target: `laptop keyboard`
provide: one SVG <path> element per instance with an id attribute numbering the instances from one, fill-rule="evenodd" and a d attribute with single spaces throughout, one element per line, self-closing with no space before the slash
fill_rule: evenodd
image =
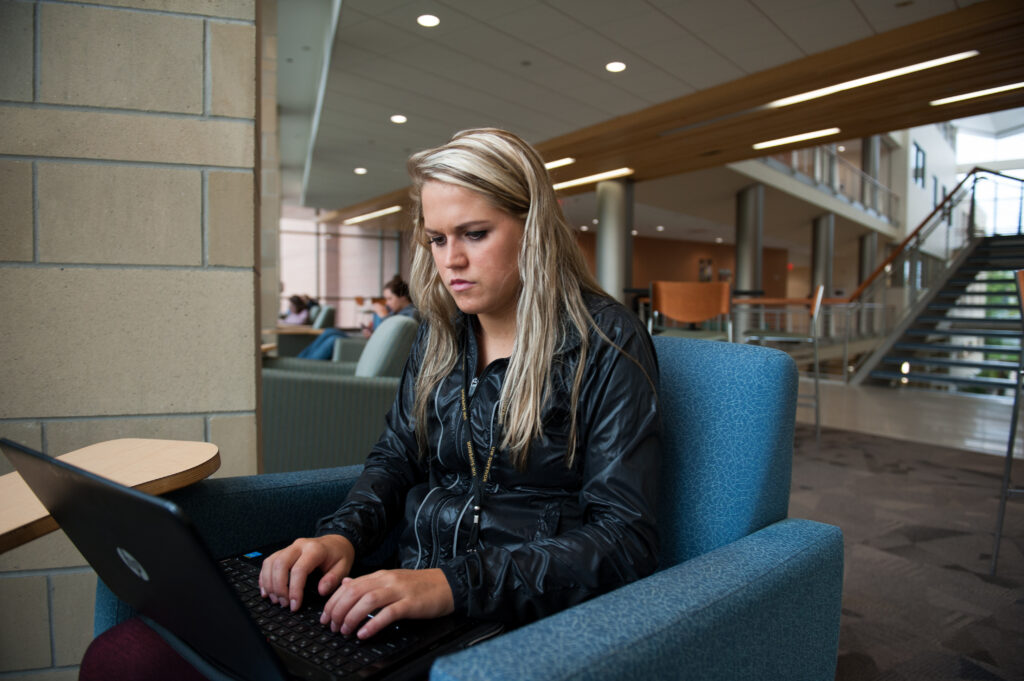
<path id="1" fill-rule="evenodd" d="M 416 636 L 403 632 L 396 626 L 381 632 L 368 641 L 364 641 L 332 632 L 319 621 L 322 611 L 320 607 L 302 607 L 297 613 L 275 605 L 260 596 L 258 585 L 259 566 L 242 558 L 231 558 L 221 561 L 222 569 L 262 633 L 273 646 L 289 651 L 293 655 L 308 660 L 335 677 L 365 678 L 371 675 L 379 661 L 399 655 L 418 641 Z"/>

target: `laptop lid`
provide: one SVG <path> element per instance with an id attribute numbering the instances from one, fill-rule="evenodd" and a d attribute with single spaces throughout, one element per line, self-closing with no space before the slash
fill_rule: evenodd
<path id="1" fill-rule="evenodd" d="M 161 625 L 232 676 L 260 681 L 281 681 L 289 676 L 238 600 L 192 523 L 175 503 L 127 487 L 5 439 L 0 439 L 0 448 L 102 580 L 122 600 Z"/>
<path id="2" fill-rule="evenodd" d="M 258 681 L 281 681 L 288 678 L 329 679 L 332 675 L 297 656 L 289 655 L 285 664 L 254 623 L 190 520 L 176 504 L 120 484 L 0 437 L 0 448 L 106 585 L 123 601 L 135 608 L 182 655 L 199 668 L 204 661 L 214 668 L 202 672 Z M 453 652 L 501 633 L 502 625 L 447 616 L 436 620 L 403 622 L 404 631 L 417 631 L 417 645 L 360 673 L 360 677 L 386 678 L 392 681 L 424 677 L 436 656 Z M 307 600 L 314 596 L 314 590 L 307 587 Z M 186 650 L 176 638 L 195 651 Z"/>

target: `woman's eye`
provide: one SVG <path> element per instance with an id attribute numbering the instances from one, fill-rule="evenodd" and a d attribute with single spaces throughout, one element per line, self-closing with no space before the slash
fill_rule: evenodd
<path id="1" fill-rule="evenodd" d="M 439 235 L 437 236 L 429 237 L 428 240 L 429 245 L 434 246 L 439 246 L 444 244 L 444 237 Z"/>
<path id="2" fill-rule="evenodd" d="M 466 232 L 465 236 L 471 240 L 479 240 L 485 237 L 487 233 L 484 229 L 480 231 L 476 231 Z"/>

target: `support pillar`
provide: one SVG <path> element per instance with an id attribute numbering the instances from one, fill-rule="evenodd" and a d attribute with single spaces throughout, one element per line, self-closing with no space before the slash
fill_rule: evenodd
<path id="1" fill-rule="evenodd" d="M 733 294 L 739 296 L 763 296 L 762 281 L 762 242 L 763 232 L 764 186 L 760 184 L 745 187 L 737 194 L 736 205 L 736 274 Z M 750 306 L 738 305 L 734 312 L 736 338 L 742 338 L 743 332 L 755 325 Z"/>
<path id="2" fill-rule="evenodd" d="M 632 248 L 631 229 L 633 218 L 633 184 L 631 180 L 616 179 L 599 182 L 596 187 L 598 227 L 596 238 L 596 265 L 598 282 L 607 293 L 623 304 L 627 301 L 624 289 L 632 286 Z"/>
<path id="3" fill-rule="evenodd" d="M 831 213 L 826 213 L 814 218 L 812 236 L 811 295 L 819 285 L 824 286 L 825 298 L 834 295 L 833 274 L 835 215 Z M 819 328 L 822 336 L 834 336 L 834 318 L 829 316 L 827 320 L 823 318 Z"/>
<path id="4" fill-rule="evenodd" d="M 881 161 L 881 138 L 876 135 L 861 139 L 861 160 L 862 172 L 871 180 L 863 180 L 861 190 L 861 200 L 865 207 L 879 212 L 877 182 L 879 178 Z"/>
<path id="5" fill-rule="evenodd" d="M 863 283 L 874 272 L 877 267 L 878 241 L 878 233 L 873 231 L 861 236 L 859 242 L 859 274 L 858 283 Z M 861 300 L 864 306 L 859 313 L 859 335 L 866 336 L 873 335 L 876 327 L 876 316 L 877 308 L 873 305 L 878 302 L 865 292 Z"/>

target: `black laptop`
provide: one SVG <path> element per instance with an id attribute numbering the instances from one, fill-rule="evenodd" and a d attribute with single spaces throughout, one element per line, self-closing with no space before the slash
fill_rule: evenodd
<path id="1" fill-rule="evenodd" d="M 0 438 L 0 448 L 102 580 L 122 600 L 140 612 L 146 622 L 209 678 L 281 681 L 285 679 L 336 680 L 398 680 L 424 677 L 434 659 L 499 634 L 502 626 L 450 616 L 432 620 L 398 622 L 365 642 L 332 632 L 318 623 L 324 600 L 310 587 L 300 610 L 294 614 L 259 597 L 256 579 L 266 550 L 259 549 L 220 561 L 214 559 L 185 513 L 173 502 L 134 490 L 8 440 Z"/>

